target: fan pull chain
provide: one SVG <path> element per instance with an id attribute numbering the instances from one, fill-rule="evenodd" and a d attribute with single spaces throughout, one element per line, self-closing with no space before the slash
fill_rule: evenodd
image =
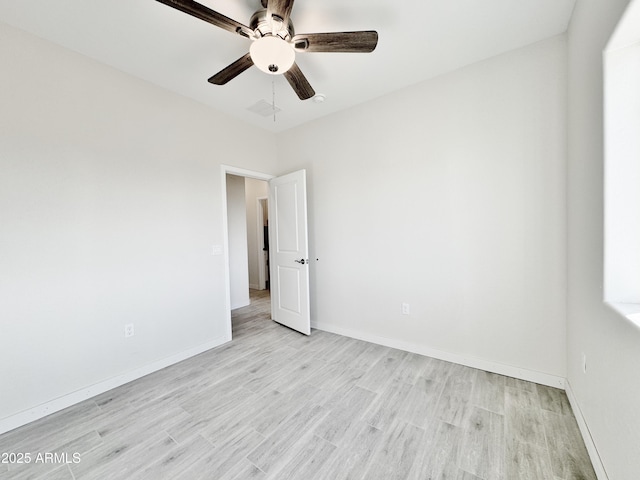
<path id="1" fill-rule="evenodd" d="M 273 117 L 273 121 L 276 122 L 276 116 L 275 97 L 275 80 L 272 79 L 272 101 Z"/>

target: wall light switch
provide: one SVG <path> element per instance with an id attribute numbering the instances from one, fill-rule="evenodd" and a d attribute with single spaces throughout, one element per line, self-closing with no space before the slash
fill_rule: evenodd
<path id="1" fill-rule="evenodd" d="M 407 303 L 402 303 L 402 314 L 405 315 L 409 315 L 410 313 L 410 305 Z"/>
<path id="2" fill-rule="evenodd" d="M 221 245 L 213 245 L 212 250 L 212 254 L 215 255 L 222 255 L 223 253 L 223 246 Z"/>

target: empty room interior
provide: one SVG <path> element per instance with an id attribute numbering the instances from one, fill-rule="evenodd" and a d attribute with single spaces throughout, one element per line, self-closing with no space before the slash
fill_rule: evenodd
<path id="1" fill-rule="evenodd" d="M 412 2 L 280 0 L 134 0 L 123 2 L 100 0 L 0 0 L 0 479 L 282 479 L 637 480 L 640 476 L 640 134 L 640 0 L 429 0 Z M 274 40 L 292 59 L 260 61 L 265 40 Z M 293 241 L 306 247 L 293 264 L 283 253 Z M 286 315 L 300 307 L 310 334 Z M 293 210 L 305 217 L 290 230 L 283 219 Z M 282 179 L 304 180 L 304 189 L 292 191 Z"/>

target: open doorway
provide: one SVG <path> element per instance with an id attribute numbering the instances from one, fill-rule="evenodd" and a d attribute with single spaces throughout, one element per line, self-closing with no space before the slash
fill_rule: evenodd
<path id="1" fill-rule="evenodd" d="M 232 340 L 231 308 L 240 308 L 251 304 L 247 294 L 249 282 L 248 251 L 258 251 L 248 247 L 247 225 L 246 178 L 268 181 L 268 190 L 269 243 L 270 301 L 271 319 L 283 325 L 306 335 L 311 334 L 309 271 L 306 170 L 300 170 L 276 177 L 222 165 L 222 174 L 224 247 L 225 261 L 225 287 L 228 318 L 228 339 Z M 229 230 L 239 225 L 244 232 L 244 240 Z M 238 222 L 237 212 L 245 217 Z M 234 294 L 232 298 L 232 283 Z"/>
<path id="2" fill-rule="evenodd" d="M 250 290 L 268 290 L 268 271 L 266 267 L 268 260 L 268 214 L 268 182 L 251 178 L 244 178 L 247 237 L 248 278 Z"/>
<path id="3" fill-rule="evenodd" d="M 264 308 L 265 300 L 270 302 L 269 288 L 268 213 L 268 180 L 273 177 L 269 175 L 223 166 L 223 177 L 226 205 L 225 238 L 227 258 L 229 323 L 231 327 L 231 311 L 246 307 L 257 302 Z"/>

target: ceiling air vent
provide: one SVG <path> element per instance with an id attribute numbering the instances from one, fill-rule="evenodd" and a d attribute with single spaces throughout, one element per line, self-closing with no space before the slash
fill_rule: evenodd
<path id="1" fill-rule="evenodd" d="M 270 116 L 274 114 L 274 109 L 273 105 L 265 100 L 261 100 L 246 109 L 261 116 L 266 117 Z M 275 109 L 275 113 L 281 112 L 281 109 L 276 106 Z"/>

